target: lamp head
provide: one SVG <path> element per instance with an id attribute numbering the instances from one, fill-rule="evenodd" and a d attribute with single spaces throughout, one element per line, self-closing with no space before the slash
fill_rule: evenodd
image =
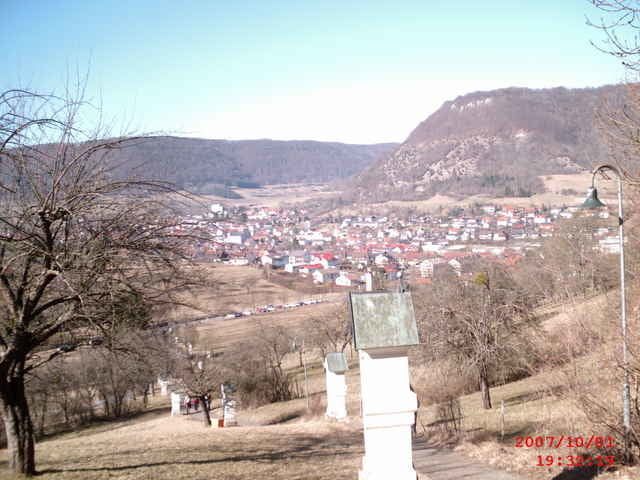
<path id="1" fill-rule="evenodd" d="M 599 200 L 596 187 L 591 186 L 588 191 L 587 195 L 584 201 L 580 206 L 580 208 L 585 208 L 590 209 L 603 207 L 607 206 Z"/>

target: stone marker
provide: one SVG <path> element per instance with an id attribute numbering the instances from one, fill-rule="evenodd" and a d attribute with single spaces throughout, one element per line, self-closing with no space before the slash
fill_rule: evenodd
<path id="1" fill-rule="evenodd" d="M 222 407 L 223 417 L 223 422 L 224 426 L 232 426 L 237 425 L 236 417 L 236 401 L 230 396 L 237 390 L 233 384 L 221 384 Z"/>
<path id="2" fill-rule="evenodd" d="M 354 336 L 354 345 L 359 354 L 360 366 L 362 413 L 363 417 L 365 453 L 359 475 L 359 480 L 415 480 L 417 476 L 412 463 L 412 439 L 411 428 L 414 422 L 417 405 L 416 395 L 410 390 L 408 356 L 408 347 L 419 343 L 415 317 L 409 292 L 378 292 L 374 293 L 350 293 L 349 300 Z"/>
<path id="3" fill-rule="evenodd" d="M 160 389 L 160 393 L 163 397 L 168 395 L 168 391 L 169 381 L 165 379 L 159 378 L 158 377 L 158 382 Z"/>
<path id="4" fill-rule="evenodd" d="M 326 384 L 327 400 L 326 417 L 340 420 L 346 418 L 347 414 L 346 407 L 346 388 L 345 373 L 348 368 L 347 362 L 344 353 L 339 352 L 327 353 L 324 364 L 326 372 Z"/>
<path id="5" fill-rule="evenodd" d="M 171 416 L 176 416 L 180 415 L 181 411 L 181 406 L 183 402 L 183 396 L 180 394 L 176 392 L 171 392 Z"/>

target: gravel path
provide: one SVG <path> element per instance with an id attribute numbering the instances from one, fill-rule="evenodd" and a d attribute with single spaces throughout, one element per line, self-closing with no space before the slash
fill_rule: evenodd
<path id="1" fill-rule="evenodd" d="M 497 471 L 479 464 L 471 459 L 448 449 L 441 449 L 427 446 L 424 441 L 415 441 L 413 448 L 414 469 L 418 472 L 420 480 L 472 480 L 520 480 L 520 478 L 508 473 Z"/>

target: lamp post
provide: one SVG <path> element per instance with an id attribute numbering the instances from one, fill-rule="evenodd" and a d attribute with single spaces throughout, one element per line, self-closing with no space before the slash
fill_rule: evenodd
<path id="1" fill-rule="evenodd" d="M 589 189 L 585 200 L 581 206 L 583 208 L 596 208 L 606 206 L 598 198 L 597 191 L 595 184 L 596 175 L 600 173 L 606 176 L 605 172 L 609 171 L 615 173 L 617 180 L 618 208 L 618 224 L 620 283 L 620 312 L 622 336 L 623 343 L 622 348 L 623 373 L 624 379 L 622 395 L 623 407 L 624 445 L 626 459 L 629 460 L 629 444 L 631 427 L 630 410 L 630 393 L 629 374 L 628 351 L 628 331 L 626 309 L 625 272 L 624 245 L 624 227 L 622 193 L 622 175 L 619 169 L 615 166 L 604 164 L 595 168 L 592 173 L 592 185 Z"/>

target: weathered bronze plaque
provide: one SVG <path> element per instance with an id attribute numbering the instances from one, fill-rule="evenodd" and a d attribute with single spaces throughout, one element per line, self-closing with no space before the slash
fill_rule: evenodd
<path id="1" fill-rule="evenodd" d="M 334 373 L 343 373 L 348 369 L 348 365 L 344 353 L 338 352 L 333 352 L 327 354 L 326 358 L 328 370 Z"/>
<path id="2" fill-rule="evenodd" d="M 371 293 L 350 293 L 349 298 L 351 316 L 353 324 L 354 344 L 357 350 L 372 348 L 377 348 L 399 346 L 406 346 L 419 344 L 418 334 L 410 292 L 379 292 Z"/>

